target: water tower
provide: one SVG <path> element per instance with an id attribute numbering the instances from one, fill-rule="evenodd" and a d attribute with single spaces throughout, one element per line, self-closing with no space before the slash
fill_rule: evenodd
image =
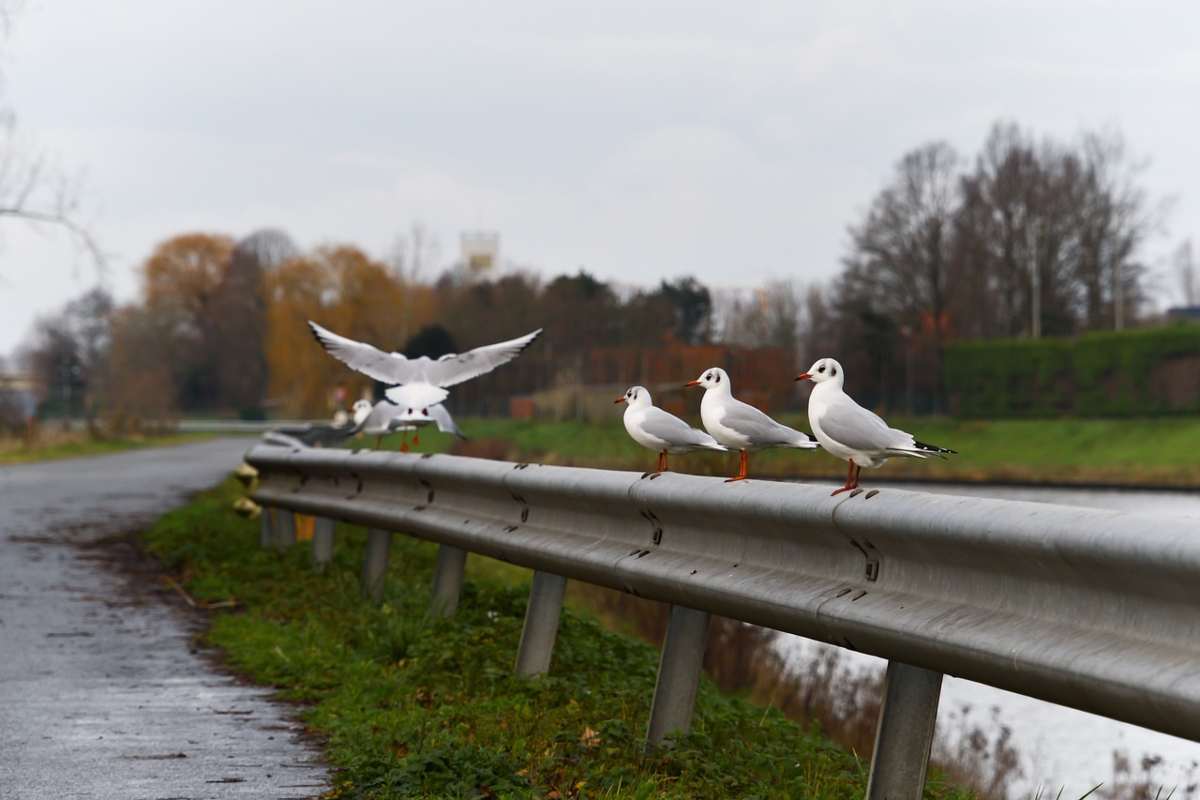
<path id="1" fill-rule="evenodd" d="M 469 231 L 461 234 L 462 263 L 464 272 L 469 280 L 477 280 L 489 278 L 498 263 L 499 244 L 500 238 L 498 232 L 487 231 Z"/>

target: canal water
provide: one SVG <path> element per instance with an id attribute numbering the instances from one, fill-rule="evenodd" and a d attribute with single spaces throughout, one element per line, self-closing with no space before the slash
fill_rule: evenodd
<path id="1" fill-rule="evenodd" d="M 996 742 L 1005 736 L 1015 751 L 1019 776 L 1013 775 L 1007 783 L 1009 798 L 1033 798 L 1041 787 L 1053 799 L 1061 788 L 1063 800 L 1078 798 L 1102 781 L 1107 791 L 1118 786 L 1115 797 L 1135 797 L 1134 785 L 1147 782 L 1151 787 L 1148 797 L 1153 799 L 1160 785 L 1163 799 L 1174 789 L 1174 800 L 1200 798 L 1200 744 L 957 678 L 945 677 L 939 709 L 937 750 L 944 752 L 992 753 Z M 1051 503 L 1096 508 L 1195 517 L 1200 537 L 1200 493 L 1188 492 L 903 483 L 895 487 L 911 491 Z M 780 645 L 796 669 L 802 670 L 820 655 L 828 646 L 781 633 Z M 843 650 L 839 657 L 854 670 L 883 670 L 886 662 L 870 656 Z"/>

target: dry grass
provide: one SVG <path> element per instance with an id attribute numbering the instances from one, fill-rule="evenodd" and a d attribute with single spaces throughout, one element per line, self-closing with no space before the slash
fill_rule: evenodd
<path id="1" fill-rule="evenodd" d="M 118 436 L 109 436 L 98 430 L 67 430 L 55 425 L 33 426 L 21 435 L 0 435 L 0 464 L 13 464 L 106 454 L 145 447 L 179 444 L 206 438 L 205 434 L 180 434 L 157 432 L 128 433 Z"/>

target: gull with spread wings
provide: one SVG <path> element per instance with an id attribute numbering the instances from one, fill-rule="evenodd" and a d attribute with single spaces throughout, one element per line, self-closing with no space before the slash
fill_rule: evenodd
<path id="1" fill-rule="evenodd" d="M 388 385 L 385 395 L 387 401 L 405 412 L 392 420 L 401 424 L 390 429 L 406 430 L 425 424 L 426 420 L 438 424 L 439 429 L 461 435 L 442 403 L 448 395 L 447 388 L 485 374 L 514 359 L 542 333 L 540 328 L 522 337 L 473 349 L 460 354 L 448 354 L 434 360 L 426 356 L 410 359 L 398 352 L 387 353 L 369 344 L 352 340 L 334 333 L 309 320 L 309 326 L 316 339 L 326 351 L 352 369 Z M 401 450 L 407 450 L 407 444 L 403 442 Z"/>

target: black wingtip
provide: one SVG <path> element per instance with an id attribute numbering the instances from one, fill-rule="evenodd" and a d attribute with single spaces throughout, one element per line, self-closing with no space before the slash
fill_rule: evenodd
<path id="1" fill-rule="evenodd" d="M 914 439 L 915 446 L 920 450 L 934 453 L 945 454 L 951 454 L 958 455 L 957 451 L 926 443 Z"/>
<path id="2" fill-rule="evenodd" d="M 322 348 L 326 350 L 328 349 L 326 341 L 322 337 L 318 325 L 311 320 L 307 320 L 307 324 L 314 338 Z"/>
<path id="3" fill-rule="evenodd" d="M 544 328 L 539 328 L 532 332 L 529 339 L 520 349 L 518 353 L 522 352 L 534 343 L 540 337 L 543 332 Z"/>

